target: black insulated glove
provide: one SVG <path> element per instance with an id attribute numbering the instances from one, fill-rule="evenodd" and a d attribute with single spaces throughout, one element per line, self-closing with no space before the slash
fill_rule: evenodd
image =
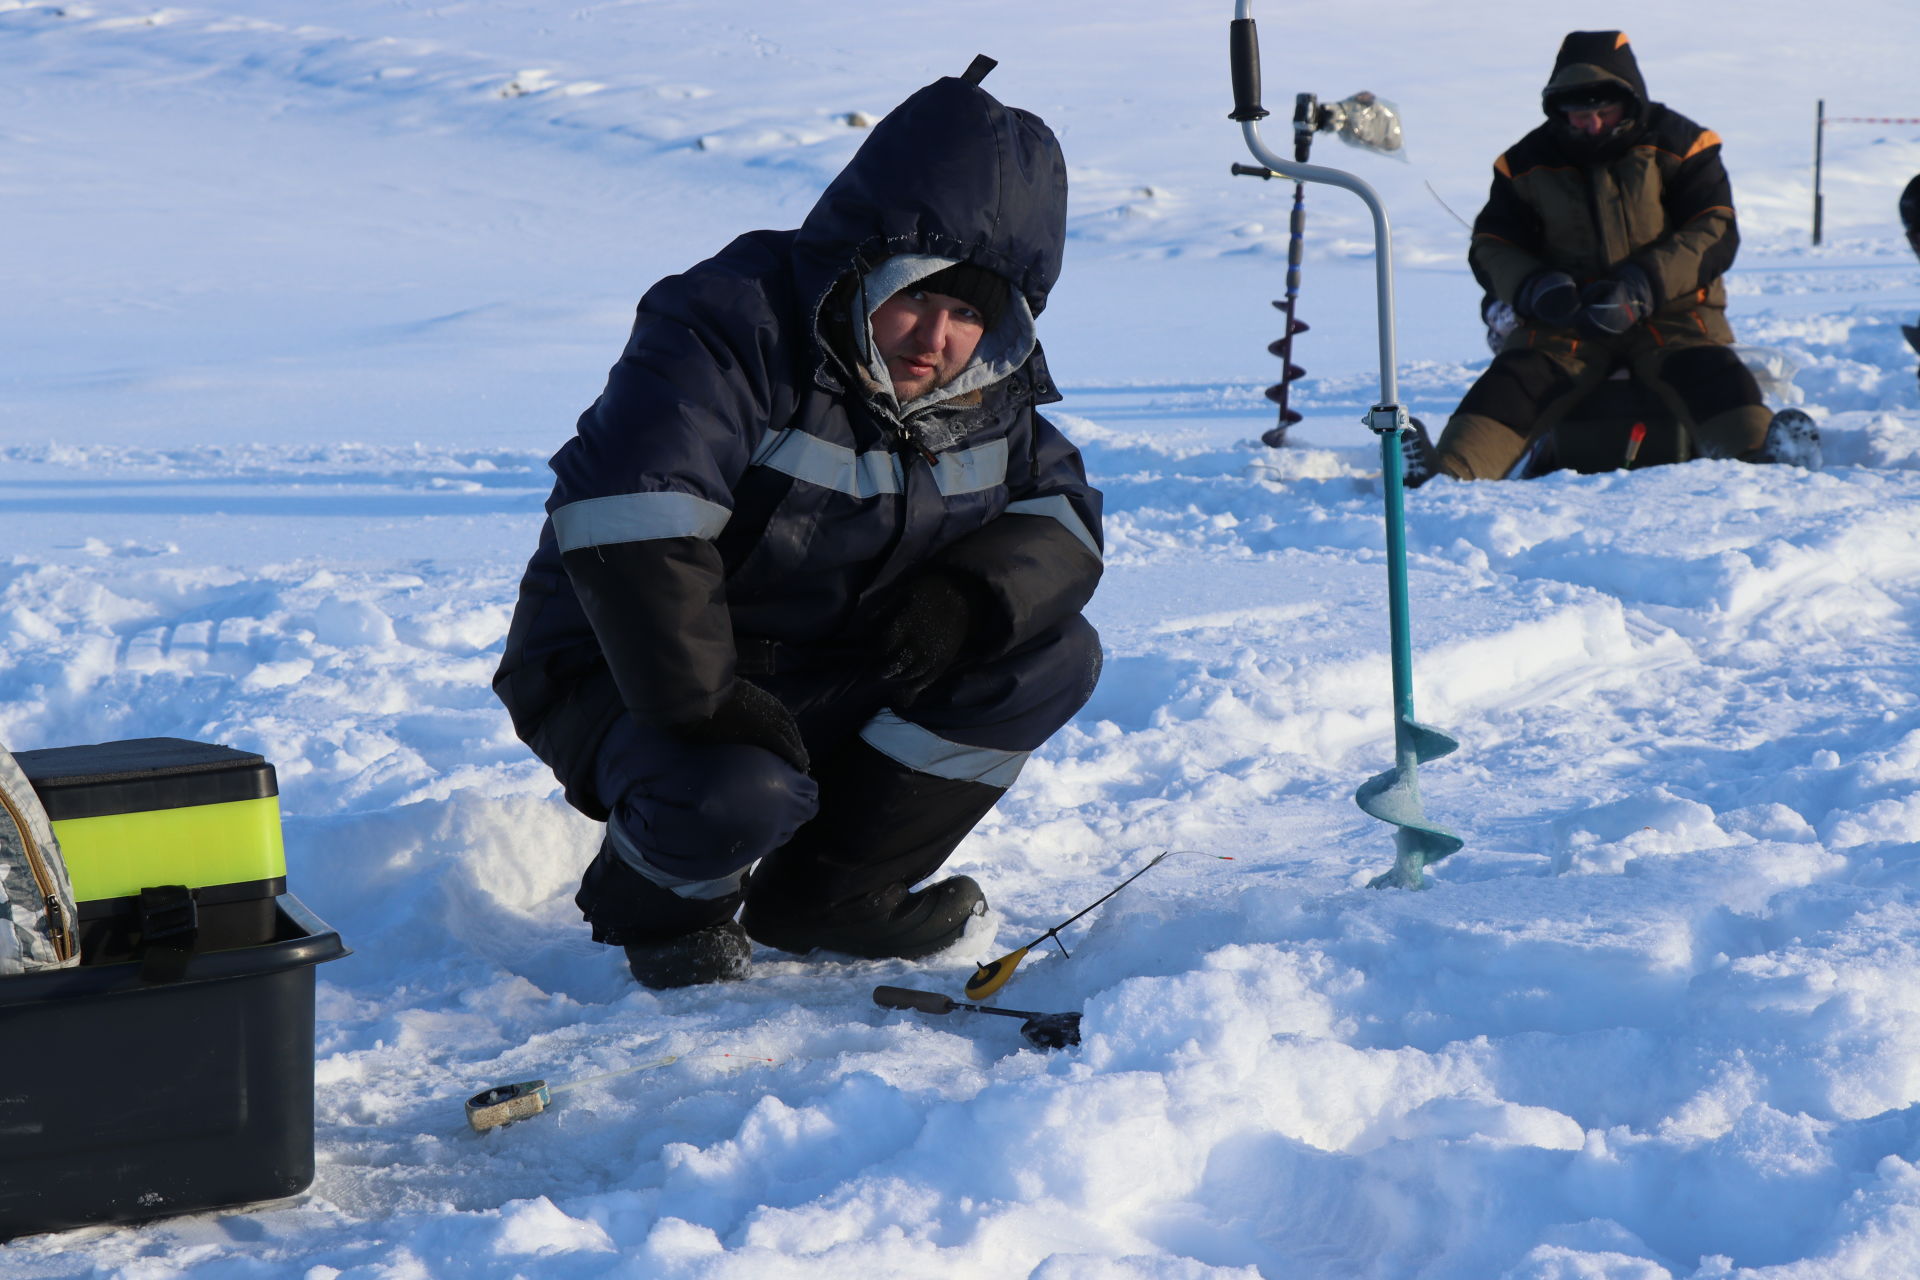
<path id="1" fill-rule="evenodd" d="M 1514 308 L 1520 315 L 1554 327 L 1570 326 L 1580 312 L 1581 296 L 1572 277 L 1564 272 L 1551 269 L 1540 269 L 1528 276 L 1521 284 L 1514 302 Z"/>
<path id="2" fill-rule="evenodd" d="M 774 695 L 745 679 L 736 678 L 726 698 L 710 717 L 673 726 L 673 731 L 684 740 L 705 745 L 736 744 L 758 746 L 781 757 L 798 770 L 805 771 L 809 765 L 809 758 L 796 721 L 786 706 Z"/>
<path id="3" fill-rule="evenodd" d="M 921 575 L 905 588 L 900 602 L 883 627 L 880 640 L 881 657 L 880 676 L 899 687 L 901 703 L 907 703 L 942 676 L 959 659 L 974 629 L 976 606 L 958 579 L 950 573 L 935 571 Z"/>
<path id="4" fill-rule="evenodd" d="M 1580 327 L 1598 336 L 1618 336 L 1651 313 L 1654 301 L 1651 283 L 1643 270 L 1631 264 L 1623 264 L 1608 278 L 1587 285 L 1581 294 Z"/>

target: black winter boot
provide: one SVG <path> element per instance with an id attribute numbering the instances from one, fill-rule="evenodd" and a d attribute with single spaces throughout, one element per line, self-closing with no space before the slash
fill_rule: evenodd
<path id="1" fill-rule="evenodd" d="M 856 739 L 815 768 L 820 788 L 820 811 L 788 844 L 760 862 L 747 888 L 742 921 L 750 938 L 796 954 L 819 948 L 869 958 L 914 958 L 931 954 L 959 941 L 968 920 L 985 913 L 985 900 L 977 883 L 959 875 L 912 893 L 911 886 L 936 872 L 1005 790 L 970 780 L 942 778 L 912 770 Z"/>
<path id="2" fill-rule="evenodd" d="M 652 989 L 668 989 L 708 983 L 743 980 L 750 971 L 751 945 L 743 928 L 736 921 L 728 920 L 693 932 L 655 942 L 629 943 L 624 948 L 629 967 L 637 981 Z"/>
<path id="3" fill-rule="evenodd" d="M 1410 428 L 1400 435 L 1399 444 L 1403 462 L 1403 484 L 1406 489 L 1417 489 L 1442 470 L 1437 450 L 1422 421 L 1417 418 L 1410 418 Z"/>
<path id="4" fill-rule="evenodd" d="M 744 930 L 733 920 L 743 897 L 737 893 L 714 899 L 686 899 L 644 877 L 624 860 L 607 838 L 584 876 L 575 901 L 591 925 L 594 941 L 623 946 L 633 975 L 646 987 L 661 989 L 746 978 L 749 971 L 751 947 Z"/>
<path id="5" fill-rule="evenodd" d="M 865 958 L 919 958 L 942 951 L 960 940 L 969 921 L 985 914 L 987 903 L 977 883 L 965 875 L 947 878 L 914 893 L 898 885 L 841 906 L 825 916 L 797 916 L 764 909 L 757 911 L 751 899 L 743 917 L 750 935 L 762 944 L 801 955 L 817 949 Z"/>
<path id="6" fill-rule="evenodd" d="M 1818 426 L 1810 416 L 1800 409 L 1788 408 L 1775 413 L 1770 422 L 1765 439 L 1754 460 L 1758 462 L 1798 466 L 1810 470 L 1819 470 L 1824 462 Z"/>

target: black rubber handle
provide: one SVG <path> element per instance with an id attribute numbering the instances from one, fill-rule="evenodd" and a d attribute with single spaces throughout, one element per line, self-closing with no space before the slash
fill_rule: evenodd
<path id="1" fill-rule="evenodd" d="M 935 1014 L 947 1014 L 957 1007 L 952 999 L 942 994 L 883 985 L 874 988 L 873 997 L 876 1004 L 883 1008 L 915 1010 Z"/>
<path id="2" fill-rule="evenodd" d="M 1231 19 L 1230 26 L 1230 58 L 1235 104 L 1229 119 L 1243 122 L 1263 119 L 1269 114 L 1261 105 L 1260 64 L 1257 31 L 1254 19 Z"/>

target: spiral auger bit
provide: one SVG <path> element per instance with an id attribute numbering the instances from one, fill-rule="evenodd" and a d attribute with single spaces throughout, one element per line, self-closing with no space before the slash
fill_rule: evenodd
<path id="1" fill-rule="evenodd" d="M 1369 881 L 1369 888 L 1428 888 L 1422 869 L 1464 847 L 1462 838 L 1426 819 L 1419 794 L 1417 766 L 1452 752 L 1459 744 L 1445 733 L 1409 719 L 1396 718 L 1397 765 L 1365 781 L 1356 793 L 1356 802 L 1364 812 L 1397 828 L 1394 834 L 1396 857 L 1393 868 Z"/>
<path id="2" fill-rule="evenodd" d="M 1459 744 L 1450 735 L 1415 720 L 1412 687 L 1412 652 L 1405 541 L 1403 436 L 1412 428 L 1405 409 L 1395 404 L 1375 405 L 1365 421 L 1380 437 L 1386 505 L 1385 517 L 1389 584 L 1389 610 L 1396 760 L 1394 767 L 1367 780 L 1356 792 L 1356 803 L 1367 814 L 1395 826 L 1396 861 L 1392 869 L 1370 881 L 1370 888 L 1427 888 L 1422 868 L 1462 848 L 1463 839 L 1429 822 L 1424 815 L 1419 788 L 1418 765 L 1451 754 Z"/>

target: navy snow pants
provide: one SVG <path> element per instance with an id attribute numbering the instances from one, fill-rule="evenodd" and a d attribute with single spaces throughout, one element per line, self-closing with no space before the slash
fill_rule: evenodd
<path id="1" fill-rule="evenodd" d="M 1067 722 L 1090 698 L 1101 664 L 1097 633 L 1078 615 L 1000 657 L 956 666 L 904 708 L 891 707 L 888 686 L 871 676 L 871 659 L 851 661 L 773 646 L 742 645 L 740 674 L 777 695 L 795 715 L 812 761 L 806 773 L 761 747 L 735 744 L 697 745 L 624 716 L 609 730 L 596 755 L 594 790 L 611 813 L 606 839 L 576 898 L 599 940 L 624 944 L 676 936 L 732 917 L 753 863 L 769 860 L 754 878 L 756 896 L 776 891 L 797 910 L 826 910 L 889 885 L 910 884 L 933 873 L 1012 782 L 1029 754 Z"/>

